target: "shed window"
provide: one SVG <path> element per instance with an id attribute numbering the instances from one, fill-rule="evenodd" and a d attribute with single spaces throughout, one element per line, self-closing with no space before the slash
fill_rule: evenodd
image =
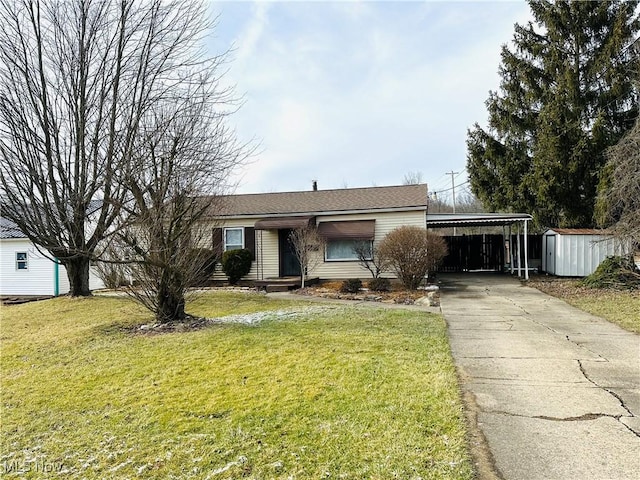
<path id="1" fill-rule="evenodd" d="M 236 228 L 224 228 L 224 251 L 239 249 L 244 248 L 244 227 L 240 227 Z"/>
<path id="2" fill-rule="evenodd" d="M 28 270 L 28 256 L 27 252 L 16 252 L 16 270 Z"/>
<path id="3" fill-rule="evenodd" d="M 369 240 L 336 239 L 327 241 L 325 259 L 328 261 L 355 261 L 359 260 L 358 255 L 358 251 L 359 247 L 365 248 L 367 253 L 367 258 L 370 259 L 370 253 L 372 250 L 373 241 Z"/>

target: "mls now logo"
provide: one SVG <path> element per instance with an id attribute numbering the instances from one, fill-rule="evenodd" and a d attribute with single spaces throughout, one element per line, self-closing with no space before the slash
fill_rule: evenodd
<path id="1" fill-rule="evenodd" d="M 5 474 L 12 473 L 25 473 L 29 472 L 42 473 L 60 473 L 63 469 L 63 462 L 49 462 L 42 460 L 34 460 L 22 461 L 15 460 L 11 461 L 6 461 L 1 464 L 1 472 Z"/>

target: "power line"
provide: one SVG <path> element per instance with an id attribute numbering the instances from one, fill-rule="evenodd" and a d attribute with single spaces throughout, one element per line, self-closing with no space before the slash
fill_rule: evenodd
<path id="1" fill-rule="evenodd" d="M 469 183 L 469 180 L 466 180 L 466 181 L 449 188 L 440 189 L 432 191 L 432 193 L 439 194 L 454 190 L 456 188 L 458 188 L 465 185 Z"/>

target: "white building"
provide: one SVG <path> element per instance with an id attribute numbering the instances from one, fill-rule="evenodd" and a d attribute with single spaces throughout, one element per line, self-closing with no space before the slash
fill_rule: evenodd
<path id="1" fill-rule="evenodd" d="M 623 246 L 619 240 L 602 230 L 586 229 L 572 229 L 557 228 L 548 230 L 543 234 L 542 255 L 542 270 L 546 273 L 559 276 L 578 277 L 587 276 L 594 272 L 601 262 L 609 256 L 617 256 L 629 253 Z"/>
<path id="2" fill-rule="evenodd" d="M 70 290 L 68 278 L 65 267 L 51 260 L 41 253 L 31 241 L 22 234 L 12 222 L 0 217 L 0 296 L 54 296 L 66 294 Z M 104 288 L 104 284 L 91 268 L 89 283 L 92 290 Z"/>

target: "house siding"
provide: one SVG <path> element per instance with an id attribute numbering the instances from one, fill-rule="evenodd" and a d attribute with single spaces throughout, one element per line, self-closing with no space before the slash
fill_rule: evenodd
<path id="1" fill-rule="evenodd" d="M 375 220 L 375 230 L 374 245 L 378 245 L 381 240 L 390 232 L 395 229 L 402 226 L 414 226 L 422 228 L 426 228 L 426 216 L 424 211 L 415 211 L 411 212 L 403 212 L 377 213 L 350 215 L 317 216 L 317 222 L 336 221 Z M 317 276 L 323 279 L 337 279 L 360 278 L 365 279 L 371 276 L 370 272 L 356 261 L 323 261 L 314 271 L 309 272 L 310 276 Z M 389 278 L 395 278 L 394 272 L 385 272 L 382 276 Z"/>
<path id="2" fill-rule="evenodd" d="M 257 257 L 260 261 L 259 269 L 256 273 L 256 279 L 262 279 L 275 277 L 279 277 L 279 240 L 278 231 L 270 230 L 256 230 L 256 253 Z"/>
<path id="3" fill-rule="evenodd" d="M 5 295 L 54 295 L 54 266 L 53 262 L 40 254 L 28 239 L 7 239 L 1 241 L 0 256 L 0 266 L 2 274 L 0 281 L 0 294 Z M 28 270 L 17 270 L 15 262 L 16 252 L 27 252 Z"/>
<path id="4" fill-rule="evenodd" d="M 349 214 L 317 215 L 316 223 L 340 221 L 375 220 L 375 233 L 374 244 L 378 244 L 388 233 L 397 228 L 406 225 L 426 228 L 426 218 L 425 211 L 420 211 L 375 213 Z M 280 273 L 279 256 L 279 239 L 277 230 L 255 230 L 256 258 L 249 273 L 243 280 L 259 280 L 278 277 Z M 309 276 L 324 279 L 368 278 L 371 274 L 356 261 L 324 261 L 324 252 L 319 252 L 322 257 L 321 263 L 313 270 L 308 272 Z M 214 225 L 218 228 L 254 227 L 255 222 L 264 217 L 254 217 L 256 218 L 227 219 Z M 226 277 L 219 264 L 212 279 L 216 281 L 225 281 Z M 391 278 L 396 278 L 392 272 L 385 272 L 384 276 Z"/>
<path id="5" fill-rule="evenodd" d="M 261 258 L 261 242 L 266 242 L 267 246 L 271 243 L 269 239 L 264 240 L 265 235 L 261 235 L 261 231 L 255 231 L 255 240 L 256 248 L 255 255 L 256 259 L 252 263 L 250 272 L 242 279 L 247 280 L 255 280 L 260 279 L 262 274 L 261 267 L 267 269 L 271 268 L 268 258 Z M 218 228 L 253 228 L 255 223 L 259 218 L 231 219 L 221 221 L 211 225 L 211 229 Z M 216 267 L 213 278 L 216 281 L 225 281 L 227 278 L 219 263 Z M 277 231 L 276 234 L 276 247 L 275 254 L 277 263 Z M 213 244 L 204 245 L 205 248 L 213 248 Z M 247 238 L 243 235 L 245 243 L 245 248 L 247 247 L 246 242 Z M 276 264 L 276 272 L 274 276 L 278 275 Z"/>

